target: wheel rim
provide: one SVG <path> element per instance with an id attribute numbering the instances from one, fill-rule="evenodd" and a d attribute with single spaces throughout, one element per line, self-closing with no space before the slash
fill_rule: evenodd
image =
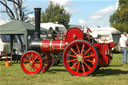
<path id="1" fill-rule="evenodd" d="M 98 58 L 97 53 L 95 49 L 90 43 L 86 41 L 87 42 L 83 41 L 76 41 L 72 43 L 68 46 L 66 48 L 63 55 L 63 59 L 64 65 L 69 72 L 74 75 L 81 76 L 88 75 L 92 74 L 95 70 L 97 66 L 98 62 Z"/>
<path id="2" fill-rule="evenodd" d="M 51 57 L 47 54 L 45 54 L 41 57 L 43 57 L 43 62 L 44 60 L 43 65 L 42 72 L 44 72 L 48 70 L 50 68 L 51 64 Z"/>
<path id="3" fill-rule="evenodd" d="M 22 56 L 21 61 L 21 66 L 24 72 L 28 74 L 35 74 L 40 72 L 43 65 L 43 63 L 42 59 L 39 54 L 33 51 L 30 51 L 26 53 Z"/>

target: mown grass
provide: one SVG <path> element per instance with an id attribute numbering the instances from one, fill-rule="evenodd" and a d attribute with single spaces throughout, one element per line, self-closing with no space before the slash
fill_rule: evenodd
<path id="1" fill-rule="evenodd" d="M 93 77 L 89 76 L 80 77 L 78 76 L 73 76 L 69 73 L 66 70 L 62 64 L 60 64 L 57 66 L 51 67 L 48 71 L 48 72 L 36 74 L 37 75 L 31 75 L 25 74 L 22 70 L 20 66 L 20 64 L 13 64 L 13 65 L 9 67 L 5 67 L 5 65 L 0 65 L 0 85 L 128 85 L 128 64 L 124 65 L 122 65 L 121 57 L 122 58 L 121 54 L 114 54 L 113 57 L 113 59 L 109 67 L 103 67 L 98 71 L 96 73 Z"/>

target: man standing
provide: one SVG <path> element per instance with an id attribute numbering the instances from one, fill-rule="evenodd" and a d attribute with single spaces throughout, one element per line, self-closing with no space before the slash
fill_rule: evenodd
<path id="1" fill-rule="evenodd" d="M 124 31 L 120 38 L 119 43 L 120 49 L 121 47 L 122 58 L 122 62 L 123 64 L 127 64 L 127 33 L 125 32 Z"/>

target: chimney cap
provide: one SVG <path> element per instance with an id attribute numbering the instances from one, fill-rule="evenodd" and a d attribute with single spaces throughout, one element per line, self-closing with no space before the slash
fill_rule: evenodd
<path id="1" fill-rule="evenodd" d="M 41 8 L 33 8 L 36 10 L 41 10 Z"/>

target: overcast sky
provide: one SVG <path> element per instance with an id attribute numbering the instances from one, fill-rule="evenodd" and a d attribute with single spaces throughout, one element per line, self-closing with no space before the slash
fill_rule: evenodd
<path id="1" fill-rule="evenodd" d="M 91 27 L 96 27 L 97 25 L 105 27 L 109 26 L 109 19 L 110 15 L 112 15 L 114 13 L 118 6 L 118 0 L 24 0 L 24 5 L 28 7 L 32 12 L 33 10 L 33 8 L 38 7 L 42 8 L 42 12 L 43 11 L 48 7 L 49 3 L 49 1 L 54 1 L 52 2 L 57 3 L 63 6 L 64 6 L 64 7 L 71 15 L 70 24 L 86 26 Z M 8 18 L 8 17 L 2 14 L 0 14 L 0 23 L 4 21 L 5 19 L 7 22 Z M 0 6 L 0 10 L 4 10 L 4 8 Z M 29 15 L 30 17 L 34 15 Z"/>

